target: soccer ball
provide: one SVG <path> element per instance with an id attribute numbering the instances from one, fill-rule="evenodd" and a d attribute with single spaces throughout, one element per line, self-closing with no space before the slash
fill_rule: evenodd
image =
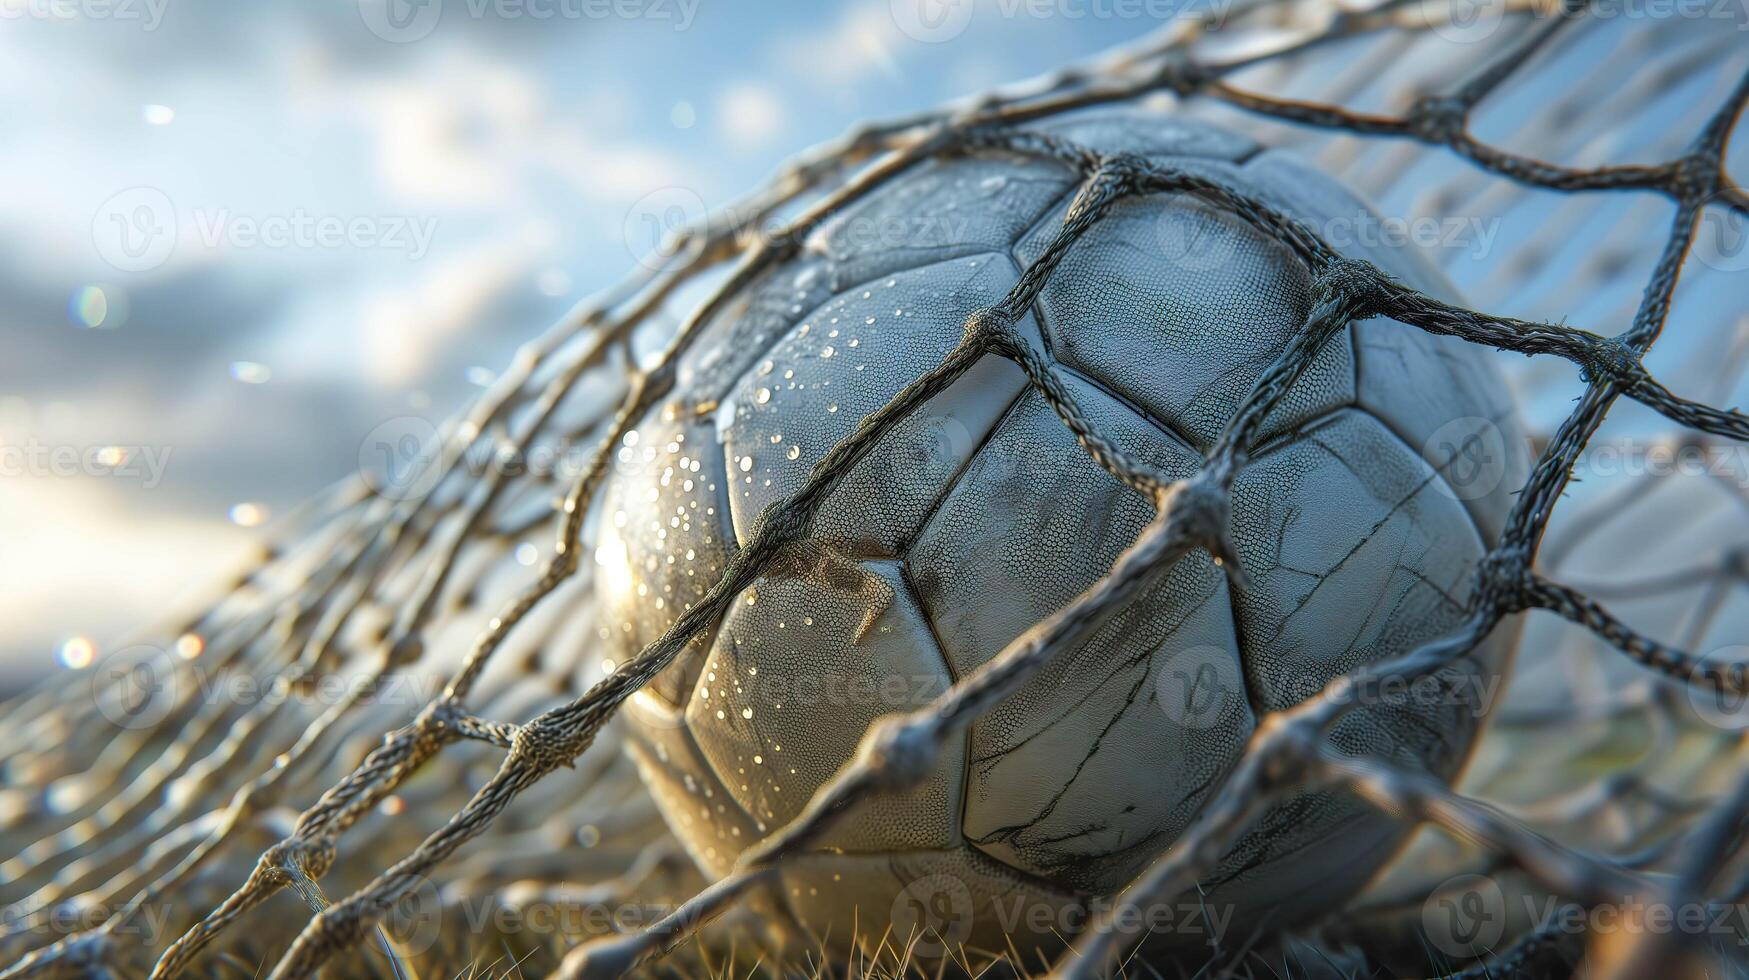
<path id="1" fill-rule="evenodd" d="M 1336 336 L 1267 419 L 1235 487 L 1233 528 L 1249 587 L 1237 591 L 1206 553 L 1185 557 L 1134 602 L 969 729 L 923 785 L 847 814 L 818 849 L 781 867 L 782 914 L 827 945 L 914 940 L 918 955 L 982 951 L 1048 956 L 1181 834 L 1233 767 L 1260 715 L 1300 703 L 1338 675 L 1444 635 L 1462 616 L 1477 561 L 1496 538 L 1527 461 L 1510 398 L 1482 353 L 1464 343 L 1377 318 Z M 1098 579 L 1151 516 L 1151 505 L 1098 467 L 1012 362 L 989 357 L 883 437 L 827 500 L 812 525 L 814 557 L 762 578 L 627 707 L 629 749 L 672 828 L 707 875 L 727 874 L 739 853 L 793 819 L 879 716 L 922 706 Z M 828 220 L 797 257 L 739 294 L 680 362 L 676 393 L 627 435 L 596 515 L 597 595 L 614 658 L 633 657 L 711 587 L 764 508 L 796 492 L 817 460 L 957 344 L 967 315 L 997 302 L 1052 239 L 1082 178 L 1058 163 L 990 151 L 927 163 Z M 1310 275 L 1286 248 L 1242 221 L 1182 194 L 1123 200 L 1069 250 L 1019 329 L 1059 361 L 1100 431 L 1176 478 L 1193 473 L 1237 405 L 1310 312 Z M 1275 804 L 1195 894 L 1137 920 L 1159 942 L 1183 950 L 1229 945 L 1338 910 L 1396 850 L 1407 827 L 1346 796 L 1314 791 Z M 1451 296 L 1453 288 L 1353 195 L 1291 157 L 1206 125 L 1129 107 L 1070 117 L 1044 128 L 1103 153 L 1126 152 L 1221 180 L 1324 232 L 1333 246 L 1429 293 Z M 1504 629 L 1451 670 L 1350 713 L 1331 735 L 1339 749 L 1450 778 L 1459 770 L 1510 655 Z"/>

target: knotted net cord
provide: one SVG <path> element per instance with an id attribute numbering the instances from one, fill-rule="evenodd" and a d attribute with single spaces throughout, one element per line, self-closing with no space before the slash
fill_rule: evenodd
<path id="1" fill-rule="evenodd" d="M 1725 172 L 1726 149 L 1749 94 L 1747 73 L 1717 102 L 1679 155 L 1663 163 L 1569 168 L 1482 141 L 1469 132 L 1472 113 L 1561 35 L 1584 24 L 1590 4 L 1518 9 L 1529 21 L 1461 83 L 1392 116 L 1261 94 L 1228 81 L 1233 75 L 1349 38 L 1428 30 L 1422 7 L 1390 1 L 1367 10 L 1338 11 L 1270 48 L 1221 59 L 1198 55 L 1210 40 L 1283 14 L 1262 3 L 1174 25 L 1159 38 L 1105 62 L 958 107 L 862 129 L 802 159 L 741 205 L 676 237 L 667 263 L 641 274 L 524 347 L 495 386 L 445 432 L 429 490 L 401 500 L 354 480 L 311 506 L 312 518 L 187 630 L 206 639 L 205 670 L 248 672 L 287 692 L 371 654 L 362 681 L 310 720 L 293 718 L 289 699 L 264 698 L 239 711 L 186 685 L 155 724 L 129 730 L 74 764 L 96 772 L 149 746 L 148 764 L 117 767 L 94 795 L 2 867 L 26 891 L 9 906 L 8 939 L 32 942 L 34 923 L 60 903 L 84 897 L 116 908 L 103 923 L 31 950 L 0 977 L 25 977 L 111 965 L 131 937 L 126 927 L 251 835 L 348 733 L 367 727 L 372 694 L 425 659 L 474 543 L 512 540 L 551 518 L 513 516 L 521 488 L 508 465 L 471 478 L 468 453 L 483 446 L 505 460 L 527 454 L 586 389 L 595 404 L 570 430 L 598 445 L 559 502 L 557 539 L 538 578 L 489 618 L 438 693 L 303 810 L 226 897 L 157 954 L 153 978 L 177 976 L 278 890 L 310 888 L 332 868 L 344 839 L 451 748 L 467 742 L 501 751 L 502 761 L 459 810 L 368 883 L 312 915 L 271 975 L 302 978 L 371 935 L 387 913 L 549 775 L 562 782 L 625 700 L 665 668 L 743 592 L 807 540 L 811 515 L 883 434 L 989 354 L 1014 361 L 1100 467 L 1156 505 L 1154 518 L 1099 582 L 924 708 L 883 719 L 865 735 L 857 757 L 816 793 L 802 814 L 743 855 L 735 872 L 643 930 L 577 946 L 559 976 L 614 976 L 673 949 L 704 922 L 755 892 L 785 857 L 807 851 L 833 822 L 874 796 L 910 787 L 927 775 L 941 746 L 1192 550 L 1208 551 L 1242 589 L 1245 581 L 1228 526 L 1230 490 L 1259 424 L 1335 333 L 1369 316 L 1523 355 L 1559 357 L 1576 368 L 1584 394 L 1546 440 L 1497 543 L 1479 566 L 1474 598 L 1462 625 L 1438 641 L 1340 678 L 1298 707 L 1261 718 L 1241 761 L 1187 831 L 1079 938 L 1052 975 L 1100 976 L 1124 953 L 1121 911 L 1190 892 L 1274 798 L 1316 786 L 1342 789 L 1391 812 L 1477 842 L 1554 893 L 1590 903 L 1643 895 L 1676 905 L 1741 902 L 1749 875 L 1733 872 L 1749 802 L 1749 776 L 1738 775 L 1718 799 L 1701 808 L 1671 874 L 1654 879 L 1637 862 L 1565 846 L 1432 779 L 1335 752 L 1323 736 L 1345 713 L 1389 684 L 1430 674 L 1469 652 L 1508 615 L 1543 609 L 1580 626 L 1649 671 L 1702 689 L 1749 694 L 1749 664 L 1716 662 L 1639 632 L 1586 592 L 1548 577 L 1538 554 L 1574 469 L 1613 406 L 1625 397 L 1705 440 L 1746 441 L 1749 416 L 1674 394 L 1645 364 L 1666 323 L 1704 209 L 1749 216 L 1749 195 Z M 799 492 L 765 510 L 714 586 L 651 645 L 582 693 L 517 724 L 497 721 L 472 703 L 489 666 L 519 631 L 556 630 L 536 615 L 579 576 L 590 507 L 626 434 L 675 391 L 677 361 L 743 289 L 798 254 L 811 230 L 923 162 L 977 151 L 1054 160 L 1079 172 L 1083 182 L 1055 238 L 996 305 L 968 314 L 959 346 L 862 423 L 815 466 Z M 1309 127 L 1442 147 L 1490 176 L 1560 194 L 1638 191 L 1664 196 L 1674 208 L 1663 246 L 1629 323 L 1614 335 L 1465 309 L 1417 292 L 1325 243 L 1311 227 L 1215 180 L 1125 156 L 1108 156 L 1028 127 L 1068 112 L 1159 93 Z M 1124 451 L 1091 424 L 1054 357 L 1018 341 L 1012 331 L 1071 247 L 1121 199 L 1186 193 L 1280 241 L 1312 273 L 1314 307 L 1305 325 L 1248 394 L 1194 477 L 1174 481 Z M 97 716 L 89 687 L 64 678 L 8 711 L 6 761 L 28 760 L 47 729 L 74 729 Z M 1585 950 L 1598 976 L 1633 977 L 1670 954 L 1681 934 L 1645 933 Z M 719 277 L 654 359 L 636 350 L 641 330 L 714 270 Z M 1475 970 L 1502 972 L 1530 962 L 1551 936 L 1533 931 Z M 363 648 L 350 637 L 378 603 L 394 611 Z M 265 755 L 273 761 L 253 776 L 239 770 Z"/>

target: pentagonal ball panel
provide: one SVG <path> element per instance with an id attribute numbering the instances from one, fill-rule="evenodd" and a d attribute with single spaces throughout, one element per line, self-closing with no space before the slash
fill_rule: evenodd
<path id="1" fill-rule="evenodd" d="M 783 826 L 799 814 L 815 790 L 852 758 L 864 733 L 879 716 L 922 708 L 952 683 L 929 631 L 895 562 L 853 562 L 822 551 L 800 567 L 761 580 L 738 599 L 706 661 L 686 713 L 687 722 L 721 781 L 764 830 Z M 823 845 L 861 851 L 945 847 L 955 842 L 964 752 L 956 742 L 942 752 L 938 771 L 916 790 L 870 801 L 835 826 Z"/>
<path id="2" fill-rule="evenodd" d="M 1120 200 L 1070 246 L 1038 297 L 1037 310 L 1051 351 L 1069 367 L 1102 383 L 1188 439 L 1197 449 L 1208 449 L 1256 381 L 1305 323 L 1311 305 L 1310 274 L 1287 248 L 1249 224 L 1186 194 L 1154 194 Z M 1311 365 L 1265 419 L 1259 440 L 1353 400 L 1352 348 L 1345 330 L 1323 347 Z M 1055 232 L 1052 222 L 1035 231 L 1017 250 L 1023 265 L 1041 256 Z"/>
<path id="3" fill-rule="evenodd" d="M 725 479 L 721 469 L 721 453 L 708 420 L 691 419 L 672 402 L 629 433 L 616 449 L 599 516 L 594 559 L 601 622 L 610 651 L 609 659 L 622 663 L 635 656 L 708 592 L 721 576 L 734 547 L 728 521 Z M 682 705 L 710 636 L 699 634 L 649 686 L 672 705 Z"/>
<path id="4" fill-rule="evenodd" d="M 1018 693 L 973 723 L 965 827 L 969 841 L 989 855 L 1065 887 L 1107 891 L 1122 885 L 1183 829 L 1236 755 L 1251 727 L 1224 578 L 1205 554 L 1190 555 L 1088 639 L 1058 656 Z M 1029 390 L 994 433 L 924 531 L 908 562 L 955 672 L 964 675 L 990 660 L 1025 630 L 1059 610 L 1101 577 L 1152 516 L 1152 504 L 1094 464 L 1040 393 Z M 1097 430 L 1175 478 L 1192 474 L 1201 460 L 1177 439 L 1090 385 L 1070 380 L 1069 389 Z"/>
<path id="5" fill-rule="evenodd" d="M 1018 274 L 1006 257 L 986 254 L 905 272 L 836 299 L 811 313 L 741 380 L 719 409 L 734 525 L 744 542 L 764 507 L 794 495 L 804 484 L 813 466 L 909 383 L 941 362 L 960 341 L 968 314 L 1001 301 Z M 822 506 L 811 527 L 815 535 L 850 555 L 896 556 L 1025 381 L 1019 370 L 1006 361 L 986 357 L 958 382 L 909 419 L 886 433 Z"/>

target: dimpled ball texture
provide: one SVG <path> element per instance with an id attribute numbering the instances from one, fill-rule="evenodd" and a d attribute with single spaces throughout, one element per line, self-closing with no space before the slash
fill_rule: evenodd
<path id="1" fill-rule="evenodd" d="M 1210 556 L 1198 550 L 947 745 L 932 776 L 913 791 L 870 801 L 841 819 L 814 851 L 782 864 L 778 916 L 829 947 L 922 934 L 920 948 L 1054 955 L 1098 899 L 1118 892 L 1179 837 L 1236 765 L 1260 716 L 1303 702 L 1336 676 L 1447 634 L 1462 619 L 1478 560 L 1496 539 L 1525 464 L 1511 400 L 1481 348 L 1376 318 L 1339 332 L 1267 418 L 1234 488 L 1232 527 L 1248 586 L 1236 590 Z M 1013 362 L 986 354 L 963 378 L 885 434 L 824 501 L 811 526 L 812 548 L 759 580 L 626 706 L 629 750 L 674 831 L 706 875 L 726 875 L 740 854 L 796 817 L 879 716 L 921 707 L 1097 581 L 1153 515 L 1150 503 L 1099 468 Z M 676 389 L 626 436 L 596 514 L 596 592 L 611 658 L 624 663 L 708 593 L 767 506 L 795 494 L 819 459 L 957 344 L 969 314 L 997 303 L 1053 239 L 1083 177 L 1060 163 L 991 151 L 923 163 L 830 218 L 795 257 L 737 294 L 680 360 Z M 1017 330 L 1023 342 L 1051 352 L 1099 432 L 1176 479 L 1194 472 L 1247 391 L 1309 317 L 1310 274 L 1288 249 L 1240 220 L 1180 194 L 1123 199 L 1071 247 Z M 1210 914 L 1161 911 L 1151 922 L 1156 940 L 1186 948 L 1230 944 L 1337 911 L 1401 845 L 1406 826 L 1345 795 L 1291 795 L 1270 808 L 1188 900 Z M 1372 213 L 1351 193 L 1294 157 L 1202 123 L 1128 107 L 1035 126 L 1106 154 L 1125 152 L 1213 178 L 1317 229 L 1365 229 Z M 1511 646 L 1502 629 L 1426 691 L 1362 706 L 1332 731 L 1338 749 L 1451 779 L 1460 770 Z M 1355 233 L 1332 246 L 1432 295 L 1456 297 L 1425 256 Z"/>

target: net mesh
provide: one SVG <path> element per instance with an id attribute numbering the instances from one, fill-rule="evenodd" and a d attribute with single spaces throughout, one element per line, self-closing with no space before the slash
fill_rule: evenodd
<path id="1" fill-rule="evenodd" d="M 798 160 L 748 199 L 672 236 L 658 261 L 523 347 L 491 389 L 446 428 L 412 483 L 359 477 L 312 503 L 225 596 L 172 630 L 174 645 L 130 647 L 93 671 L 60 675 L 4 712 L 2 824 L 5 977 L 273 968 L 273 976 L 400 971 L 414 961 L 476 962 L 442 929 L 420 941 L 381 928 L 407 902 L 428 896 L 436 923 L 470 895 L 513 910 L 543 901 L 645 908 L 644 921 L 571 924 L 537 950 L 492 940 L 481 969 L 555 968 L 559 976 L 610 976 L 672 957 L 708 919 L 754 906 L 782 860 L 811 848 L 841 815 L 927 775 L 938 748 L 1188 552 L 1206 550 L 1244 587 L 1228 528 L 1230 487 L 1260 422 L 1334 333 L 1369 316 L 1535 358 L 1506 365 L 1536 432 L 1537 458 L 1459 628 L 1438 641 L 1362 669 L 1259 725 L 1239 764 L 1185 833 L 1075 940 L 1053 975 L 1101 976 L 1129 951 L 1122 910 L 1190 894 L 1271 800 L 1315 786 L 1345 791 L 1423 828 L 1400 860 L 1316 940 L 1331 952 L 1409 944 L 1428 899 L 1465 870 L 1588 907 L 1632 901 L 1707 908 L 1736 906 L 1749 890 L 1749 861 L 1739 851 L 1749 792 L 1739 727 L 1696 718 L 1709 697 L 1749 694 L 1749 649 L 1718 657 L 1716 637 L 1746 622 L 1733 602 L 1745 571 L 1744 415 L 1712 406 L 1738 395 L 1749 335 L 1716 234 L 1749 216 L 1749 199 L 1724 164 L 1749 88 L 1743 46 L 1713 18 L 1626 18 L 1614 5 L 1498 3 L 1488 44 L 1453 36 L 1467 20 L 1442 5 L 1387 2 L 1367 7 L 1256 3 L 1180 20 L 1132 50 L 938 111 L 862 128 Z M 751 849 L 729 877 L 707 885 L 677 857 L 623 757 L 607 749 L 614 712 L 761 576 L 806 547 L 810 516 L 877 438 L 988 353 L 1014 361 L 1098 464 L 1156 505 L 1155 517 L 1099 582 L 923 709 L 884 718 L 800 816 Z M 970 313 L 960 345 L 829 452 L 796 495 L 767 509 L 717 582 L 661 639 L 604 675 L 588 604 L 590 505 L 625 434 L 674 391 L 676 359 L 744 287 L 793 256 L 818 224 L 922 162 L 977 151 L 1047 157 L 1077 169 L 1084 180 L 1054 240 L 997 305 Z M 1282 242 L 1314 276 L 1313 313 L 1241 405 L 1195 476 L 1172 481 L 1090 425 L 1057 363 L 1010 333 L 1071 246 L 1119 200 L 1153 194 L 1189 194 Z M 1478 310 L 1451 305 L 1395 282 L 1264 202 L 1202 175 L 1093 151 L 1028 127 L 1079 108 L 1154 98 L 1298 151 L 1403 215 L 1495 214 L 1509 243 L 1485 262 L 1443 256 Z M 1469 651 L 1508 616 L 1532 615 L 1511 691 L 1460 788 L 1333 750 L 1323 736 L 1346 712 L 1391 684 L 1436 672 Z M 1517 928 L 1486 961 L 1449 965 L 1465 975 L 1544 974 L 1552 956 L 1614 978 L 1738 943 L 1713 931 L 1561 929 L 1537 922 Z M 1696 472 L 1596 472 L 1595 447 L 1632 437 L 1709 465 Z M 251 911 L 287 889 L 309 905 L 287 937 Z M 1652 353 L 1675 307 L 1732 311 L 1688 324 Z M 529 466 L 541 451 L 577 466 Z M 548 538 L 530 572 L 527 541 Z"/>

